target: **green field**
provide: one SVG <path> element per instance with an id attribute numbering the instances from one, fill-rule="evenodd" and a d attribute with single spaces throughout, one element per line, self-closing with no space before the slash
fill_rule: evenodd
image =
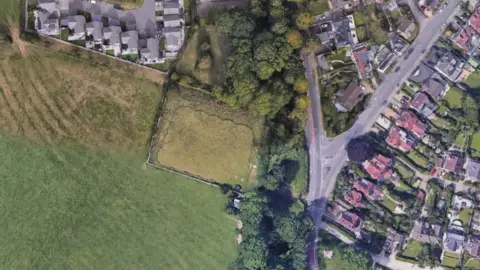
<path id="1" fill-rule="evenodd" d="M 427 162 L 428 162 L 425 156 L 422 155 L 415 151 L 410 151 L 407 155 L 410 159 L 418 165 L 423 167 L 426 168 L 427 166 Z"/>
<path id="2" fill-rule="evenodd" d="M 328 2 L 327 0 L 319 0 L 315 1 L 311 1 L 310 4 L 310 9 L 313 13 L 314 15 L 318 15 L 323 13 L 327 11 L 329 11 Z"/>
<path id="3" fill-rule="evenodd" d="M 442 265 L 445 266 L 452 268 L 454 268 L 458 265 L 459 261 L 459 257 L 457 254 L 445 251 L 443 258 L 443 262 Z"/>
<path id="4" fill-rule="evenodd" d="M 464 267 L 468 270 L 473 269 L 480 269 L 480 260 L 476 259 L 471 259 L 467 261 Z"/>
<path id="5" fill-rule="evenodd" d="M 423 245 L 422 244 L 422 243 L 415 240 L 410 240 L 407 245 L 405 249 L 402 254 L 402 255 L 406 257 L 415 258 L 419 255 L 422 250 Z"/>
<path id="6" fill-rule="evenodd" d="M 403 166 L 400 162 L 396 162 L 395 167 L 395 168 L 399 174 L 400 174 L 403 179 L 409 179 L 414 176 L 414 172 L 404 165 Z"/>
<path id="7" fill-rule="evenodd" d="M 471 145 L 470 146 L 473 151 L 478 152 L 479 152 L 478 156 L 480 156 L 480 131 L 478 131 L 474 133 L 471 141 Z"/>
<path id="8" fill-rule="evenodd" d="M 442 117 L 438 116 L 437 116 L 434 118 L 430 119 L 430 122 L 437 127 L 441 129 L 450 129 L 454 128 L 449 122 Z"/>
<path id="9" fill-rule="evenodd" d="M 462 108 L 462 102 L 463 94 L 464 94 L 462 90 L 456 87 L 452 87 L 446 94 L 444 98 L 444 100 L 448 103 L 450 108 Z"/>
<path id="10" fill-rule="evenodd" d="M 459 148 L 463 148 L 466 140 L 468 136 L 467 133 L 462 133 L 462 132 L 458 134 L 455 140 L 455 146 L 456 144 Z"/>
<path id="11" fill-rule="evenodd" d="M 391 211 L 394 212 L 396 205 L 396 203 L 394 201 L 387 197 L 385 197 L 382 202 L 383 205 Z"/>
<path id="12" fill-rule="evenodd" d="M 480 88 L 480 71 L 476 71 L 472 73 L 471 73 L 467 79 L 465 81 L 466 84 L 470 87 L 474 89 L 476 89 Z"/>
<path id="13" fill-rule="evenodd" d="M 462 209 L 460 213 L 459 218 L 462 222 L 464 226 L 467 226 L 471 215 L 472 215 L 473 211 L 473 209 L 465 208 L 463 209 Z"/>
<path id="14" fill-rule="evenodd" d="M 364 25 L 365 23 L 365 17 L 364 13 L 360 12 L 358 12 L 353 14 L 354 20 L 355 25 L 357 26 Z"/>
<path id="15" fill-rule="evenodd" d="M 4 158 L 0 166 L 2 183 L 0 202 L 2 213 L 0 224 L 0 237 L 3 243 L 0 252 L 0 260 L 4 269 L 220 269 L 225 269 L 236 257 L 236 248 L 234 224 L 224 212 L 225 197 L 215 188 L 169 173 L 146 169 L 142 160 L 113 156 L 109 154 L 80 149 L 75 151 L 39 146 L 18 140 L 0 138 L 0 150 Z"/>

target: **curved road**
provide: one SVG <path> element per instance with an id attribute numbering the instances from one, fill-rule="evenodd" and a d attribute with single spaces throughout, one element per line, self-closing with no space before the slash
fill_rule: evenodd
<path id="1" fill-rule="evenodd" d="M 306 76 L 309 81 L 309 96 L 311 100 L 311 105 L 309 109 L 309 120 L 305 130 L 309 152 L 309 191 L 307 198 L 309 205 L 309 212 L 312 217 L 317 231 L 321 228 L 321 221 L 329 194 L 333 191 L 336 177 L 347 160 L 345 146 L 351 139 L 368 132 L 397 91 L 399 86 L 414 70 L 420 63 L 424 57 L 422 50 L 428 50 L 434 43 L 443 31 L 443 26 L 457 11 L 460 0 L 451 0 L 442 12 L 431 18 L 423 20 L 418 36 L 411 46 L 414 50 L 407 59 L 399 58 L 396 67 L 400 68 L 397 72 L 390 74 L 375 91 L 366 109 L 359 116 L 353 127 L 339 136 L 330 139 L 326 137 L 322 124 L 318 80 L 316 70 L 316 60 L 313 54 L 303 56 L 304 64 L 306 71 Z M 307 247 L 307 259 L 310 269 L 318 269 L 315 246 L 317 232 L 309 236 L 309 243 Z"/>

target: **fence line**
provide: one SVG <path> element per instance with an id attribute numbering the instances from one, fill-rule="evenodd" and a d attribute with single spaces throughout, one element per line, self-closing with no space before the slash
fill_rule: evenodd
<path id="1" fill-rule="evenodd" d="M 209 185 L 215 187 L 219 188 L 220 186 L 220 184 L 216 182 L 212 182 L 205 180 L 202 179 L 189 174 L 180 172 L 176 170 L 171 169 L 153 164 L 148 161 L 146 162 L 147 166 L 150 166 L 158 170 L 161 170 L 170 172 L 181 176 L 186 177 L 201 183 Z"/>

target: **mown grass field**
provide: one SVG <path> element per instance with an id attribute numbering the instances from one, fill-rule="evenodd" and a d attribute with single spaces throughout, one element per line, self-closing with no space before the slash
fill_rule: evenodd
<path id="1" fill-rule="evenodd" d="M 471 73 L 465 81 L 465 85 L 466 84 L 470 87 L 474 89 L 479 89 L 480 87 L 480 72 L 478 71 L 474 71 L 476 72 Z"/>
<path id="2" fill-rule="evenodd" d="M 4 44 L 1 48 L 4 55 L 0 59 L 0 129 L 10 134 L 22 136 L 34 141 L 53 145 L 73 143 L 127 152 L 144 153 L 150 137 L 152 125 L 158 105 L 162 96 L 162 90 L 160 85 L 123 72 L 85 62 L 66 55 L 50 51 L 38 45 L 30 45 L 30 55 L 26 58 L 11 51 L 6 53 L 10 47 Z"/>
<path id="3" fill-rule="evenodd" d="M 190 38 L 183 54 L 176 65 L 176 70 L 181 74 L 186 74 L 194 77 L 203 84 L 223 84 L 225 80 L 225 74 L 224 67 L 231 48 L 231 41 L 228 37 L 218 34 L 213 26 L 200 27 Z M 200 45 L 204 42 L 209 42 L 210 46 L 210 51 L 212 59 L 212 64 L 210 69 L 204 71 L 195 69 L 195 64 L 200 53 Z"/>
<path id="4" fill-rule="evenodd" d="M 455 268 L 459 263 L 459 257 L 457 254 L 450 252 L 445 251 L 444 254 L 442 261 L 442 265 L 445 266 L 452 268 Z"/>
<path id="5" fill-rule="evenodd" d="M 207 95 L 198 91 L 189 89 L 173 87 L 168 91 L 166 102 L 163 106 L 157 136 L 156 147 L 153 153 L 157 155 L 150 160 L 161 165 L 204 178 L 224 183 L 239 184 L 245 186 L 254 181 L 255 175 L 251 170 L 256 163 L 254 147 L 261 144 L 263 129 L 263 118 L 252 116 L 247 112 L 235 110 L 216 102 Z"/>
<path id="6" fill-rule="evenodd" d="M 475 132 L 472 137 L 470 146 L 472 150 L 475 157 L 479 157 L 480 155 L 480 131 L 476 132 Z"/>
<path id="7" fill-rule="evenodd" d="M 0 150 L 4 158 L 0 164 L 0 175 L 1 179 L 0 200 L 2 215 L 0 222 L 0 237 L 3 243 L 0 252 L 0 261 L 4 269 L 225 269 L 235 259 L 236 249 L 234 222 L 227 217 L 224 211 L 225 198 L 218 189 L 169 173 L 144 168 L 143 160 L 115 156 L 103 152 L 80 149 L 75 151 L 36 145 L 20 140 L 0 137 Z"/>
<path id="8" fill-rule="evenodd" d="M 464 94 L 462 90 L 456 87 L 452 87 L 445 95 L 444 100 L 448 103 L 450 108 L 461 108 L 462 106 L 462 99 Z"/>
<path id="9" fill-rule="evenodd" d="M 480 269 L 480 260 L 475 259 L 471 258 L 473 259 L 468 260 L 468 263 L 467 261 L 464 267 L 468 269 Z"/>
<path id="10" fill-rule="evenodd" d="M 402 253 L 402 255 L 406 257 L 415 258 L 419 255 L 422 250 L 422 243 L 412 239 L 412 240 L 409 241 L 405 249 Z"/>

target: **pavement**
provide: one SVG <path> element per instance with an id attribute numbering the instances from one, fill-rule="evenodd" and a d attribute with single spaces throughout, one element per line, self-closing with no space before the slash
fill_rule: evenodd
<path id="1" fill-rule="evenodd" d="M 314 222 L 316 233 L 307 237 L 311 241 L 316 241 L 316 234 L 322 226 L 322 220 L 329 194 L 333 191 L 336 177 L 347 161 L 346 144 L 352 139 L 368 132 L 399 88 L 401 84 L 414 70 L 424 57 L 423 49 L 427 51 L 432 46 L 443 31 L 443 26 L 456 12 L 461 0 L 451 0 L 442 12 L 431 18 L 423 20 L 418 36 L 411 46 L 414 50 L 407 59 L 399 58 L 393 70 L 399 66 L 399 70 L 387 76 L 375 91 L 366 108 L 358 117 L 356 122 L 349 130 L 334 138 L 327 138 L 322 123 L 318 80 L 316 72 L 316 60 L 313 54 L 303 55 L 303 60 L 307 78 L 309 82 L 309 90 L 308 94 L 311 100 L 311 105 L 309 109 L 309 120 L 306 126 L 306 134 L 309 151 L 309 191 L 307 198 L 309 205 L 308 210 Z M 318 269 L 316 254 L 315 245 L 307 244 L 307 258 L 309 265 L 309 269 Z"/>

